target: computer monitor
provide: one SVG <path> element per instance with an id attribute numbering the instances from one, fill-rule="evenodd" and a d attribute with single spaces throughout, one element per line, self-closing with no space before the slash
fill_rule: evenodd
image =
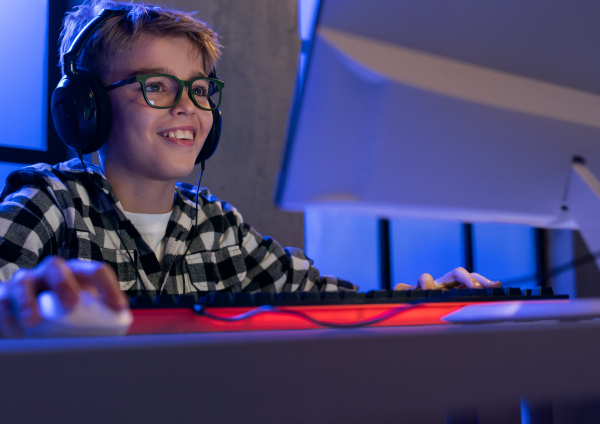
<path id="1" fill-rule="evenodd" d="M 302 49 L 297 82 L 289 120 L 286 145 L 275 196 L 277 204 L 285 210 L 302 210 L 308 207 L 332 207 L 384 216 L 415 216 L 451 220 L 517 223 L 546 228 L 580 228 L 591 250 L 600 251 L 600 185 L 592 175 L 600 175 L 600 55 L 596 54 L 600 33 L 600 2 L 548 0 L 459 1 L 313 0 L 315 14 Z"/>

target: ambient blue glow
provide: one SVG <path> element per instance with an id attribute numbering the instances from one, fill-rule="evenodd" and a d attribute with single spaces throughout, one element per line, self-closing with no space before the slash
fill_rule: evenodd
<path id="1" fill-rule="evenodd" d="M 404 283 L 412 285 L 416 284 L 418 277 L 423 273 L 429 273 L 435 278 L 439 278 L 454 268 L 465 265 L 464 250 L 462 238 L 462 224 L 457 222 L 402 218 L 391 219 L 391 252 L 392 284 Z"/>
<path id="2" fill-rule="evenodd" d="M 535 276 L 536 272 L 535 241 L 535 230 L 529 226 L 492 223 L 478 223 L 473 226 L 474 260 L 475 270 L 491 279 L 505 281 L 520 277 Z M 532 288 L 538 285 L 537 279 L 533 278 L 518 285 L 522 288 Z M 516 286 L 509 282 L 510 286 Z"/>
<path id="3" fill-rule="evenodd" d="M 13 163 L 1 163 L 0 161 L 0 192 L 4 187 L 5 181 L 8 175 L 12 172 L 25 166 L 27 166 L 23 164 Z"/>
<path id="4" fill-rule="evenodd" d="M 310 210 L 305 211 L 305 249 L 307 254 L 315 263 L 321 274 L 339 277 L 358 285 L 361 291 L 375 290 L 380 288 L 379 250 L 378 233 L 378 223 L 376 217 L 339 212 L 332 210 Z"/>
<path id="5" fill-rule="evenodd" d="M 0 79 L 3 83 L 3 100 L 0 104 L 0 132 L 3 136 L 0 141 L 0 146 L 6 146 L 40 150 L 46 150 L 47 128 L 47 83 L 48 51 L 47 42 L 48 0 L 28 0 L 24 2 L 3 2 L 3 11 L 0 15 L 0 61 L 3 65 L 0 69 Z"/>

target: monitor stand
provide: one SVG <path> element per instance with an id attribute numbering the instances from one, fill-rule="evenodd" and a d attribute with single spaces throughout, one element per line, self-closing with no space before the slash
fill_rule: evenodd
<path id="1" fill-rule="evenodd" d="M 574 157 L 572 165 L 572 170 L 565 198 L 566 202 L 563 208 L 569 212 L 575 219 L 579 227 L 582 236 L 589 250 L 594 257 L 596 263 L 600 269 L 600 182 L 596 177 L 589 169 L 582 158 Z"/>

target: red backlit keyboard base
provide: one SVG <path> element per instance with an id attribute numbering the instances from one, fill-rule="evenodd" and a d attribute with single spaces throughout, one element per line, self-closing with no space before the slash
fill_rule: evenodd
<path id="1" fill-rule="evenodd" d="M 197 314 L 190 308 L 151 308 L 132 310 L 135 319 L 128 334 L 153 334 L 209 332 L 251 331 L 305 329 L 324 328 L 301 317 L 294 316 L 268 311 L 241 321 L 233 322 L 224 322 L 211 319 Z M 277 309 L 301 311 L 319 321 L 348 324 L 372 318 L 393 308 L 400 308 L 399 314 L 372 326 L 396 326 L 419 325 L 448 324 L 440 318 L 466 305 L 473 305 L 473 302 L 449 302 L 447 303 L 427 303 L 415 305 L 407 304 L 345 305 L 310 306 L 278 306 Z M 220 316 L 233 317 L 253 309 L 253 307 L 224 307 L 212 308 L 208 307 L 207 311 Z"/>

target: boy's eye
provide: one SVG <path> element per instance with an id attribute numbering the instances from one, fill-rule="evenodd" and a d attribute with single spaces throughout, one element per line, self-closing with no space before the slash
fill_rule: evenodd
<path id="1" fill-rule="evenodd" d="M 206 97 L 207 95 L 206 90 L 201 88 L 195 88 L 193 91 L 194 96 L 201 97 Z"/>
<path id="2" fill-rule="evenodd" d="M 147 94 L 158 94 L 177 93 L 179 86 L 179 82 L 167 76 L 154 76 L 147 79 L 144 84 L 144 89 Z"/>
<path id="3" fill-rule="evenodd" d="M 208 95 L 208 91 L 207 87 L 203 86 L 194 86 L 193 89 L 193 94 L 194 96 L 203 97 L 207 97 Z"/>
<path id="4" fill-rule="evenodd" d="M 146 83 L 145 88 L 146 92 L 151 93 L 158 93 L 164 91 L 164 88 L 162 84 L 155 82 L 148 82 L 150 83 Z"/>

